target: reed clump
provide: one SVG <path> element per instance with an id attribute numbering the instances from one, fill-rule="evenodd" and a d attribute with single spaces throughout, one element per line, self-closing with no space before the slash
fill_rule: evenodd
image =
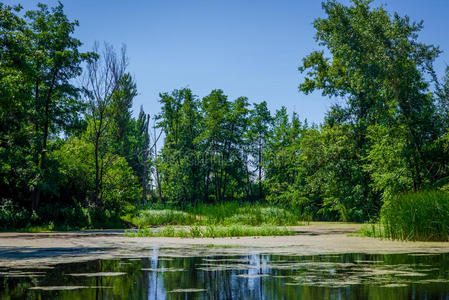
<path id="1" fill-rule="evenodd" d="M 218 226 L 213 225 L 203 226 L 195 226 L 197 225 L 186 228 L 176 228 L 172 226 L 165 226 L 164 228 L 155 230 L 148 228 L 142 228 L 138 230 L 129 230 L 125 231 L 125 236 L 132 237 L 178 237 L 201 238 L 237 237 L 248 236 L 279 236 L 294 235 L 295 232 L 284 227 L 282 228 L 271 225 L 254 226 L 240 225 Z"/>
<path id="2" fill-rule="evenodd" d="M 392 239 L 416 241 L 449 241 L 449 193 L 438 191 L 422 191 L 420 192 L 403 194 L 392 198 L 383 205 L 380 215 L 380 221 L 377 227 L 365 228 L 365 235 L 378 236 Z"/>

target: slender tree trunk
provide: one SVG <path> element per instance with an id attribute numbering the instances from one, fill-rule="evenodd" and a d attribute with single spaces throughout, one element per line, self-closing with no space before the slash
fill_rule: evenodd
<path id="1" fill-rule="evenodd" d="M 149 148 L 149 128 L 150 114 L 147 115 L 147 120 L 145 126 L 145 139 L 144 160 L 143 164 L 142 185 L 142 197 L 145 204 L 147 200 L 147 181 L 148 175 L 147 177 L 148 168 Z"/>
<path id="2" fill-rule="evenodd" d="M 263 199 L 262 198 L 262 159 L 261 146 L 261 142 L 259 139 L 258 156 L 258 180 L 259 196 L 259 200 Z"/>
<path id="3" fill-rule="evenodd" d="M 95 189 L 94 200 L 95 204 L 98 204 L 99 194 L 99 160 L 98 156 L 99 140 L 99 136 L 97 132 L 96 137 L 94 149 L 95 163 Z"/>
<path id="4" fill-rule="evenodd" d="M 39 122 L 38 118 L 39 110 L 39 103 L 38 105 L 39 97 L 39 83 L 40 82 L 36 81 L 35 88 L 35 99 L 36 111 L 35 126 L 36 140 L 36 144 L 39 145 L 40 144 L 39 137 Z M 38 186 L 35 186 L 32 192 L 31 198 L 32 202 L 31 204 L 32 206 L 32 210 L 36 210 L 37 208 L 37 203 L 38 203 L 40 199 L 39 200 L 38 192 L 40 195 L 40 191 Z M 35 161 L 36 169 L 39 170 L 39 152 L 41 151 L 41 147 L 36 146 L 36 150 L 34 156 Z M 39 176 L 38 178 L 38 182 L 40 180 Z"/>
<path id="5" fill-rule="evenodd" d="M 224 158 L 222 154 L 222 153 L 219 154 L 220 160 L 219 158 L 219 163 L 215 165 L 215 172 L 214 170 L 215 176 L 215 182 L 216 190 L 215 192 L 217 201 L 221 202 L 221 196 L 222 180 L 223 164 Z"/>
<path id="6" fill-rule="evenodd" d="M 99 197 L 98 202 L 99 206 L 103 206 L 103 197 L 104 191 L 103 187 L 104 171 L 104 158 L 105 157 L 101 156 L 100 161 L 100 177 L 99 192 Z"/>
<path id="7" fill-rule="evenodd" d="M 208 161 L 207 166 L 207 170 L 205 174 L 205 184 L 204 197 L 204 201 L 207 202 L 208 202 L 209 198 L 209 186 L 210 180 L 209 182 L 210 172 L 210 165 Z"/>
<path id="8" fill-rule="evenodd" d="M 147 199 L 147 159 L 145 159 L 143 167 L 142 184 L 142 198 L 144 203 L 146 203 Z"/>
<path id="9" fill-rule="evenodd" d="M 94 202 L 96 206 L 100 206 L 100 193 L 101 175 L 99 153 L 100 142 L 101 134 L 101 130 L 103 121 L 103 117 L 102 113 L 100 113 L 99 126 L 97 130 L 96 128 L 95 139 L 94 149 L 95 163 L 95 181 Z"/>
<path id="10" fill-rule="evenodd" d="M 34 196 L 32 200 L 32 210 L 37 210 L 39 205 L 41 195 L 40 182 L 42 180 L 41 176 L 43 171 L 45 167 L 47 149 L 47 145 L 49 132 L 49 120 L 50 122 L 49 109 L 50 103 L 58 71 L 54 71 L 51 83 L 45 102 L 44 117 L 45 117 L 44 128 L 44 132 L 42 140 L 42 147 L 40 157 L 40 161 L 38 169 L 39 169 L 39 181 L 36 187 L 34 192 Z"/>
<path id="11" fill-rule="evenodd" d="M 221 175 L 222 181 L 221 197 L 224 201 L 225 197 L 225 196 L 227 181 L 227 174 L 228 176 L 227 168 L 227 164 L 231 156 L 230 155 L 230 154 L 232 143 L 231 141 L 227 141 L 225 144 L 225 152 L 223 156 L 223 162 L 224 162 Z M 234 127 L 231 128 L 231 132 L 233 135 L 234 131 Z"/>
<path id="12" fill-rule="evenodd" d="M 405 123 L 409 132 L 412 146 L 415 150 L 413 154 L 413 159 L 411 168 L 415 168 L 415 176 L 413 176 L 413 183 L 415 192 L 422 184 L 422 180 L 420 172 L 421 166 L 425 167 L 424 165 L 424 161 L 420 142 L 414 128 L 413 124 L 411 124 L 411 117 L 409 113 L 409 104 L 407 103 L 407 99 L 402 99 L 399 93 L 399 89 L 395 83 L 393 88 L 395 88 L 394 92 L 400 108 L 402 111 L 405 121 Z"/>
<path id="13" fill-rule="evenodd" d="M 248 158 L 246 158 L 245 165 L 246 175 L 247 185 L 246 189 L 247 195 L 247 199 L 248 201 L 251 197 L 250 195 L 251 185 L 249 171 L 248 162 Z"/>
<path id="14" fill-rule="evenodd" d="M 45 107 L 45 114 L 44 133 L 42 143 L 42 148 L 40 161 L 39 166 L 39 172 L 43 171 L 45 167 L 45 162 L 47 149 L 47 145 L 49 125 L 49 118 L 48 114 L 49 108 L 49 101 L 47 101 Z M 37 210 L 39 205 L 41 194 L 41 190 L 39 185 L 38 185 L 35 192 L 35 196 L 33 199 L 32 208 L 33 210 Z M 41 175 L 39 181 L 41 181 Z"/>
<path id="15" fill-rule="evenodd" d="M 157 139 L 154 144 L 155 150 L 154 149 L 155 157 L 155 164 L 156 182 L 158 191 L 159 199 L 163 200 L 162 199 L 163 195 L 162 192 L 160 179 L 159 174 L 157 159 Z M 156 129 L 154 129 L 154 135 L 156 138 Z"/>
<path id="16" fill-rule="evenodd" d="M 35 110 L 36 110 L 35 123 L 36 143 L 37 144 L 41 143 L 38 141 L 39 125 L 38 115 L 39 113 L 39 106 L 37 102 L 38 102 L 39 96 L 39 82 L 37 79 L 35 86 Z M 38 149 L 36 150 L 34 156 L 35 154 L 34 160 L 35 158 L 35 164 L 38 169 L 39 165 L 39 153 L 40 149 Z"/>
<path id="17" fill-rule="evenodd" d="M 226 188 L 227 184 L 227 177 L 228 173 L 225 171 L 223 184 L 222 195 L 222 199 L 225 199 Z"/>

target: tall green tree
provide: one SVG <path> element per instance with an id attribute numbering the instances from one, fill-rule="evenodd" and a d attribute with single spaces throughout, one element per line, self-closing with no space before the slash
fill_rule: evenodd
<path id="1" fill-rule="evenodd" d="M 267 200 L 273 203 L 293 207 L 301 206 L 303 201 L 303 187 L 299 181 L 302 180 L 301 174 L 302 164 L 299 150 L 303 136 L 303 132 L 306 128 L 306 125 L 302 125 L 297 115 L 293 114 L 291 118 L 289 118 L 286 108 L 282 107 L 281 109 L 277 110 L 273 118 L 273 125 L 269 128 L 269 132 L 266 146 L 263 150 L 263 166 L 265 170 L 265 183 L 267 191 Z"/>
<path id="2" fill-rule="evenodd" d="M 134 140 L 132 144 L 131 156 L 132 154 L 130 165 L 133 169 L 139 179 L 141 183 L 142 191 L 142 199 L 145 204 L 148 199 L 148 187 L 151 180 L 150 172 L 151 166 L 151 159 L 150 132 L 149 134 L 150 126 L 150 114 L 146 114 L 143 109 L 143 107 L 141 107 L 138 118 L 135 122 L 134 136 L 133 134 Z"/>
<path id="3" fill-rule="evenodd" d="M 222 155 L 225 147 L 226 117 L 227 113 L 230 109 L 230 104 L 222 90 L 214 90 L 208 95 L 203 97 L 201 105 L 203 116 L 203 126 L 200 138 L 202 141 L 202 145 L 208 156 L 206 160 L 206 176 L 205 199 L 209 199 L 213 201 L 223 201 L 222 195 L 223 173 L 221 172 L 223 163 Z M 209 197 L 209 191 L 211 188 L 213 192 L 211 197 Z"/>
<path id="4" fill-rule="evenodd" d="M 125 73 L 120 80 L 117 88 L 113 94 L 111 101 L 111 109 L 113 113 L 113 122 L 111 130 L 114 131 L 113 135 L 116 139 L 114 147 L 119 155 L 126 158 L 129 162 L 131 158 L 131 145 L 132 141 L 130 141 L 131 136 L 134 125 L 132 121 L 132 106 L 134 98 L 137 96 L 137 87 L 135 81 L 129 73 Z"/>
<path id="5" fill-rule="evenodd" d="M 14 105 L 5 110 L 10 118 L 14 115 L 21 118 L 16 120 L 23 123 L 27 132 L 32 135 L 30 146 L 33 150 L 32 159 L 34 167 L 26 166 L 34 172 L 34 176 L 26 190 L 32 190 L 32 208 L 37 210 L 43 192 L 52 193 L 47 165 L 47 154 L 52 150 L 48 145 L 62 133 L 67 133 L 79 126 L 83 106 L 78 96 L 79 89 L 73 85 L 72 80 L 81 74 L 81 63 L 90 57 L 92 53 L 80 53 L 81 42 L 73 36 L 78 22 L 69 20 L 63 10 L 63 5 L 59 3 L 56 7 L 49 9 L 45 4 L 38 4 L 38 9 L 26 12 L 23 18 L 17 16 L 13 11 L 20 11 L 19 7 L 13 9 L 2 4 L 1 8 L 2 16 L 2 42 L 5 46 L 2 50 L 2 72 L 6 72 L 2 79 L 2 83 L 9 85 L 2 88 L 3 97 L 12 97 Z M 12 92 L 10 82 L 13 77 L 15 85 L 13 94 L 7 92 Z"/>
<path id="6" fill-rule="evenodd" d="M 71 125 L 78 117 L 82 106 L 78 96 L 79 89 L 73 85 L 71 81 L 82 73 L 81 63 L 91 57 L 91 53 L 82 53 L 78 50 L 82 44 L 73 35 L 78 22 L 69 20 L 63 10 L 63 6 L 60 2 L 56 7 L 49 9 L 45 4 L 38 4 L 38 10 L 25 12 L 29 25 L 28 30 L 32 43 L 30 62 L 34 88 L 34 121 L 36 141 L 36 163 L 38 171 L 32 202 L 33 210 L 38 208 L 42 190 L 45 186 L 46 155 L 48 151 L 48 142 L 51 134 L 56 134 Z"/>
<path id="7" fill-rule="evenodd" d="M 35 166 L 31 159 L 33 154 L 32 147 L 33 138 L 32 129 L 29 124 L 33 107 L 32 88 L 30 77 L 30 67 L 28 58 L 30 53 L 31 43 L 30 37 L 27 31 L 27 24 L 25 19 L 19 16 L 20 6 L 12 7 L 0 2 L 0 191 L 0 198 L 17 201 L 22 201 L 29 198 L 30 189 L 29 184 L 35 176 Z"/>
<path id="8" fill-rule="evenodd" d="M 161 173 L 164 192 L 165 196 L 174 201 L 183 204 L 196 202 L 201 196 L 203 190 L 202 165 L 202 154 L 200 151 L 197 139 L 200 133 L 201 119 L 199 108 L 199 100 L 192 93 L 189 89 L 176 90 L 169 94 L 165 93 L 160 95 L 160 101 L 162 105 L 162 111 L 158 116 L 158 127 L 162 128 L 165 134 L 165 139 L 164 146 L 162 150 L 162 158 Z"/>
<path id="9" fill-rule="evenodd" d="M 322 6 L 327 17 L 315 19 L 314 24 L 317 42 L 329 51 L 331 57 L 326 57 L 325 51 L 314 51 L 303 60 L 300 70 L 306 73 L 305 79 L 300 85 L 300 90 L 307 93 L 320 89 L 323 94 L 332 97 L 345 97 L 347 104 L 343 107 L 334 107 L 327 121 L 351 124 L 357 151 L 354 157 L 358 165 L 365 164 L 364 158 L 380 157 L 367 154 L 377 142 L 372 134 L 368 140 L 368 127 L 380 124 L 389 127 L 402 126 L 406 129 L 405 140 L 407 169 L 413 170 L 411 177 L 413 189 L 423 188 L 429 180 L 429 162 L 425 151 L 427 145 L 432 143 L 432 138 L 435 128 L 432 124 L 434 106 L 423 71 L 430 65 L 439 53 L 438 48 L 420 43 L 418 39 L 418 33 L 422 28 L 422 23 L 411 22 L 408 17 L 402 17 L 397 14 L 392 16 L 382 7 L 371 7 L 371 0 L 353 0 L 352 5 L 346 6 L 336 1 L 325 1 Z M 372 183 L 370 174 L 365 171 L 359 182 L 367 190 Z M 366 201 L 377 201 L 371 198 Z"/>
<path id="10" fill-rule="evenodd" d="M 267 144 L 267 141 L 270 128 L 272 124 L 272 118 L 269 110 L 268 109 L 267 104 L 264 100 L 263 102 L 253 104 L 253 108 L 251 111 L 250 119 L 249 136 L 250 141 L 251 145 L 250 149 L 250 153 L 253 158 L 252 164 L 257 174 L 258 186 L 258 197 L 260 200 L 263 199 L 262 185 L 263 185 L 263 151 Z"/>

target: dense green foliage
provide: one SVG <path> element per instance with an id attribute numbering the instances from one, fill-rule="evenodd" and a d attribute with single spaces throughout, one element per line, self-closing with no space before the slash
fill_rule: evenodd
<path id="1" fill-rule="evenodd" d="M 37 10 L 22 14 L 19 7 L 10 7 L 0 2 L 0 99 L 1 103 L 0 146 L 0 208 L 1 228 L 8 228 L 53 224 L 57 228 L 61 226 L 80 228 L 107 226 L 121 226 L 118 216 L 131 210 L 147 196 L 143 192 L 148 184 L 149 172 L 142 167 L 147 165 L 149 155 L 148 118 L 142 111 L 137 120 L 131 117 L 132 98 L 137 94 L 135 84 L 131 76 L 126 73 L 126 56 L 124 52 L 119 58 L 112 48 L 106 44 L 102 53 L 96 46 L 93 52 L 80 53 L 81 42 L 73 37 L 77 22 L 69 20 L 64 13 L 62 4 L 50 9 L 45 5 L 39 4 Z M 81 86 L 74 85 L 76 78 L 86 78 Z M 107 95 L 98 94 L 99 89 L 107 91 Z M 88 84 L 96 79 L 96 85 Z M 82 62 L 86 65 L 84 73 Z"/>
<path id="2" fill-rule="evenodd" d="M 328 140 L 323 141 L 326 149 L 323 155 L 330 158 L 317 167 L 326 173 L 320 176 L 324 204 L 328 203 L 345 218 L 362 220 L 374 216 L 381 202 L 400 192 L 423 189 L 448 176 L 447 167 L 447 150 L 441 147 L 439 140 L 447 131 L 447 127 L 442 126 L 448 116 L 440 108 L 440 97 L 431 93 L 429 78 L 434 60 L 440 52 L 436 47 L 418 42 L 418 33 L 422 28 L 422 23 L 411 23 L 408 17 L 402 17 L 396 14 L 392 17 L 382 7 L 370 8 L 370 1 L 354 1 L 352 6 L 345 6 L 335 1 L 327 1 L 322 4 L 328 18 L 319 18 L 314 23 L 317 41 L 329 51 L 331 57 L 326 57 L 324 51 L 315 51 L 304 59 L 300 70 L 307 74 L 299 88 L 306 93 L 317 90 L 330 97 L 343 97 L 347 100 L 345 106 L 334 106 L 326 117 L 321 133 L 328 133 Z M 326 180 L 326 174 L 331 175 L 332 179 Z"/>
<path id="3" fill-rule="evenodd" d="M 372 7 L 370 0 L 353 0 L 349 6 L 331 0 L 323 2 L 324 16 L 315 20 L 316 40 L 322 49 L 314 51 L 304 58 L 299 69 L 304 75 L 298 89 L 305 94 L 320 90 L 323 95 L 344 100 L 342 104 L 332 105 L 322 124 L 309 124 L 296 114 L 290 115 L 284 107 L 271 113 L 266 102 L 252 103 L 245 96 L 230 100 L 221 89 L 200 98 L 187 88 L 160 94 L 161 112 L 153 118 L 154 126 L 150 127 L 150 117 L 142 109 L 136 119 L 133 115 L 132 104 L 138 90 L 133 77 L 127 70 L 128 62 L 125 47 L 118 53 L 108 43 L 101 47 L 96 43 L 91 52 L 80 53 L 81 42 L 73 36 L 78 23 L 67 18 L 61 4 L 52 8 L 39 4 L 36 10 L 22 13 L 21 8 L 0 4 L 0 216 L 3 228 L 53 224 L 57 227 L 68 223 L 74 227 L 119 226 L 121 216 L 141 225 L 176 224 L 278 224 L 281 214 L 287 224 L 303 219 L 358 221 L 377 220 L 382 203 L 393 203 L 399 194 L 431 189 L 449 192 L 449 69 L 441 80 L 432 65 L 440 52 L 438 47 L 421 43 L 418 35 L 423 26 L 397 14 L 391 15 L 382 7 Z M 167 212 L 151 210 L 154 205 L 175 207 Z M 271 204 L 254 207 L 247 203 L 265 203 Z M 270 219 L 268 210 L 276 216 Z"/>

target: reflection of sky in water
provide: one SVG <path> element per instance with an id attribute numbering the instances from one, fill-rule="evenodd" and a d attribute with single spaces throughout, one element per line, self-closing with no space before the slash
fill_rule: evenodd
<path id="1" fill-rule="evenodd" d="M 148 272 L 149 289 L 148 290 L 148 299 L 165 299 L 166 295 L 164 287 L 164 280 L 163 276 L 159 276 L 159 272 Z M 159 249 L 152 249 L 150 256 L 150 268 L 155 269 L 159 269 Z"/>
<path id="2" fill-rule="evenodd" d="M 352 254 L 312 256 L 305 257 L 256 254 L 232 256 L 223 254 L 207 257 L 207 249 L 191 251 L 191 249 L 176 250 L 164 249 L 151 249 L 145 258 L 131 259 L 98 260 L 89 262 L 57 265 L 48 269 L 0 269 L 0 299 L 44 298 L 49 299 L 208 299 L 289 299 L 294 298 L 315 299 L 319 298 L 334 299 L 420 299 L 449 298 L 449 254 L 433 255 L 410 255 L 406 254 L 380 255 Z"/>

